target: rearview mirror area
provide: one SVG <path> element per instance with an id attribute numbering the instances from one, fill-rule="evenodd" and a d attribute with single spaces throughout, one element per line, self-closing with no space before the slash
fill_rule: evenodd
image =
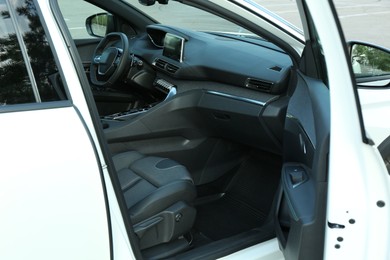
<path id="1" fill-rule="evenodd" d="M 360 42 L 349 42 L 350 50 L 351 60 L 353 72 L 356 79 L 365 78 L 384 77 L 388 76 L 390 79 L 390 51 L 382 47 Z"/>
<path id="2" fill-rule="evenodd" d="M 113 20 L 112 15 L 111 15 L 107 13 L 100 13 L 91 16 L 86 19 L 86 28 L 89 35 L 97 37 L 103 37 L 107 34 L 112 31 L 113 25 Z"/>
<path id="3" fill-rule="evenodd" d="M 156 0 L 139 0 L 139 3 L 145 6 L 150 6 L 155 4 L 156 3 Z M 168 0 L 157 0 L 158 3 L 161 4 L 168 4 Z"/>

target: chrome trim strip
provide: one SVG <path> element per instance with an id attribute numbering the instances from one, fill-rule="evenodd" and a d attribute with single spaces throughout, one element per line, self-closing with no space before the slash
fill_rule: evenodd
<path id="1" fill-rule="evenodd" d="M 176 87 L 171 87 L 165 99 L 163 100 L 165 101 L 171 98 L 177 94 L 177 90 Z"/>
<path id="2" fill-rule="evenodd" d="M 376 80 L 378 81 L 365 82 L 357 83 L 358 86 L 371 87 L 385 87 L 390 84 L 390 80 Z"/>
<path id="3" fill-rule="evenodd" d="M 211 91 L 209 89 L 206 93 L 219 96 L 233 99 L 250 103 L 257 105 L 264 106 L 269 102 L 264 102 L 251 99 L 242 97 L 240 97 L 228 94 L 215 91 Z"/>
<path id="4" fill-rule="evenodd" d="M 123 113 L 119 113 L 111 115 L 104 116 L 102 119 L 107 120 L 113 120 L 124 119 L 131 116 L 131 117 L 136 116 L 137 116 L 148 111 L 148 109 L 146 109 L 144 110 L 136 111 L 132 112 L 128 112 L 128 113 L 125 112 L 122 114 Z"/>

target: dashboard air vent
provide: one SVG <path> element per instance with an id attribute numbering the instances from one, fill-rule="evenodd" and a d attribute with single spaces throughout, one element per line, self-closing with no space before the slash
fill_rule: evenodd
<path id="1" fill-rule="evenodd" d="M 165 67 L 167 63 L 168 62 L 164 62 L 166 61 L 160 59 L 156 59 L 154 63 L 155 66 L 161 69 L 165 69 Z"/>
<path id="2" fill-rule="evenodd" d="M 249 77 L 246 81 L 246 82 L 245 86 L 249 88 L 254 89 L 265 92 L 271 92 L 272 86 L 273 88 L 274 83 L 265 81 L 263 80 L 256 79 L 250 78 Z"/>
<path id="3" fill-rule="evenodd" d="M 176 73 L 179 69 L 179 67 L 172 64 L 161 59 L 156 59 L 153 64 L 158 68 L 159 68 L 172 74 Z"/>
<path id="4" fill-rule="evenodd" d="M 179 67 L 173 65 L 168 63 L 165 68 L 166 68 L 167 71 L 171 73 L 174 73 L 178 71 Z"/>

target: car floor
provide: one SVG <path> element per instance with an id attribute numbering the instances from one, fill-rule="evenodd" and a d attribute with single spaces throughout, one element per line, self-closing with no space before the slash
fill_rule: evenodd
<path id="1" fill-rule="evenodd" d="M 198 188 L 198 195 L 199 199 L 196 202 L 197 216 L 192 233 L 193 238 L 192 245 L 197 247 L 260 227 L 264 224 L 271 209 L 275 193 L 279 185 L 281 166 L 281 157 L 261 152 L 250 152 L 244 161 L 232 171 L 213 183 L 202 186 Z"/>
<path id="2" fill-rule="evenodd" d="M 198 187 L 198 198 L 195 202 L 197 216 L 191 232 L 168 244 L 163 244 L 153 248 L 147 249 L 142 252 L 145 259 L 203 260 L 208 259 L 216 259 L 275 237 L 273 218 L 271 213 L 274 203 L 274 198 L 279 186 L 282 161 L 281 156 L 255 150 L 246 152 L 243 160 L 234 168 L 215 181 Z"/>

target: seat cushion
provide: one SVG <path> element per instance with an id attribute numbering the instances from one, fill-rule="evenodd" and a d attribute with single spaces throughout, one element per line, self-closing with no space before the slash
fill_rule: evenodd
<path id="1" fill-rule="evenodd" d="M 170 159 L 152 156 L 146 156 L 134 151 L 130 151 L 113 156 L 114 164 L 116 168 L 121 186 L 131 219 L 134 224 L 144 220 L 164 210 L 177 202 L 182 201 L 190 204 L 196 198 L 196 191 L 195 186 L 189 173 L 185 167 Z"/>

